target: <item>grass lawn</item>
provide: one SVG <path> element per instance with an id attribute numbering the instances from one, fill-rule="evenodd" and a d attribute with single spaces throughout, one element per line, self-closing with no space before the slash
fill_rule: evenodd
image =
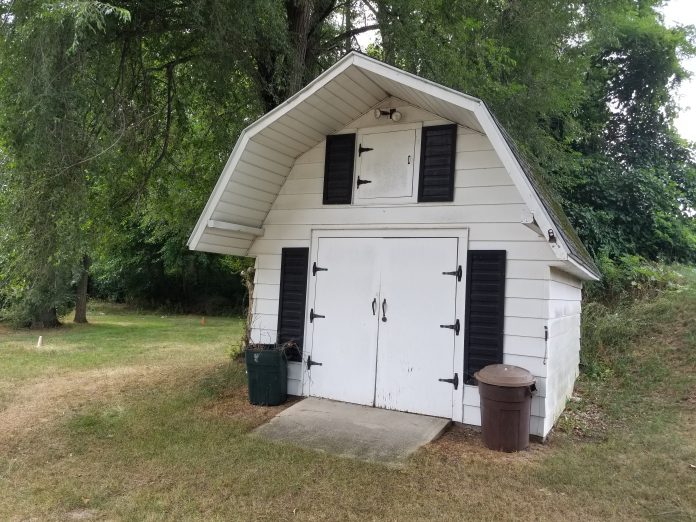
<path id="1" fill-rule="evenodd" d="M 250 430 L 276 413 L 279 408 L 255 408 L 247 405 L 244 366 L 228 358 L 242 328 L 238 319 L 208 318 L 204 326 L 198 317 L 147 315 L 99 304 L 93 308 L 88 325 L 38 332 L 0 330 L 0 520 L 158 520 L 181 519 L 232 520 L 304 520 L 543 519 L 550 520 L 627 519 L 696 520 L 696 285 L 646 306 L 640 313 L 660 319 L 624 357 L 623 370 L 593 381 L 580 380 L 577 395 L 548 443 L 512 456 L 483 449 L 476 431 L 457 427 L 415 455 L 402 469 L 332 457 L 287 446 L 265 443 L 248 436 Z M 44 347 L 35 348 L 38 335 L 44 335 Z"/>

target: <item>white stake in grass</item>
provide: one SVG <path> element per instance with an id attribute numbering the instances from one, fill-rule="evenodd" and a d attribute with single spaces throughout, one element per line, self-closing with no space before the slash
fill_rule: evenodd
<path id="1" fill-rule="evenodd" d="M 37 343 L 36 348 L 41 348 L 43 345 L 43 337 L 41 336 L 39 336 Z"/>

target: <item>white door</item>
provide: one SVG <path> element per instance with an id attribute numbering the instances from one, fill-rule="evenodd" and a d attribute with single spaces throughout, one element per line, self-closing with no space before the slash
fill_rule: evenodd
<path id="1" fill-rule="evenodd" d="M 456 332 L 440 325 L 455 325 L 457 277 L 442 274 L 457 269 L 458 238 L 391 238 L 384 240 L 381 255 L 380 314 L 375 399 L 375 406 L 448 418 L 452 417 L 453 384 L 438 380 L 454 378 L 454 351 Z"/>
<path id="2" fill-rule="evenodd" d="M 314 302 L 309 304 L 314 314 L 326 316 L 315 317 L 311 324 L 312 338 L 311 361 L 316 362 L 306 374 L 309 384 L 309 395 L 373 406 L 374 396 L 375 368 L 378 328 L 379 254 L 380 238 L 318 238 L 317 267 L 327 269 L 317 271 L 314 277 L 315 291 Z"/>
<path id="3" fill-rule="evenodd" d="M 365 134 L 358 135 L 358 163 L 355 193 L 355 201 L 370 200 L 377 198 L 393 198 L 410 197 L 413 193 L 413 183 L 415 144 L 416 130 L 406 130 Z"/>

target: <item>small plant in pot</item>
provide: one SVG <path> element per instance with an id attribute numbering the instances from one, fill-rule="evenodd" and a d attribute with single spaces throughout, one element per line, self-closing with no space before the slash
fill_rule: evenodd
<path id="1" fill-rule="evenodd" d="M 284 403 L 287 399 L 287 366 L 288 356 L 297 351 L 297 346 L 293 341 L 281 344 L 261 344 L 249 343 L 245 350 L 245 359 L 248 378 L 249 400 L 251 404 L 272 406 Z"/>

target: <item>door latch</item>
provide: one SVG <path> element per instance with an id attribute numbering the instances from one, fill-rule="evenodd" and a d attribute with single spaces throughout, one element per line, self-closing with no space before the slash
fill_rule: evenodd
<path id="1" fill-rule="evenodd" d="M 315 318 L 325 318 L 325 316 L 323 315 L 318 314 L 314 313 L 313 307 L 310 311 L 310 322 L 313 322 Z"/>
<path id="2" fill-rule="evenodd" d="M 320 271 L 328 271 L 328 269 L 317 266 L 316 262 L 314 262 L 313 265 L 312 270 L 313 276 L 316 276 L 316 273 Z"/>
<path id="3" fill-rule="evenodd" d="M 311 370 L 311 367 L 315 365 L 321 366 L 324 364 L 318 362 L 312 361 L 311 356 L 312 355 L 308 355 L 306 363 L 307 365 L 307 370 Z"/>
<path id="4" fill-rule="evenodd" d="M 440 329 L 441 328 L 453 329 L 456 335 L 458 336 L 460 332 L 460 322 L 458 318 L 455 323 L 450 325 L 440 325 Z"/>
<path id="5" fill-rule="evenodd" d="M 358 153 L 359 151 L 359 158 L 362 154 L 362 153 L 374 150 L 373 148 L 363 147 L 361 143 L 359 146 Z"/>
<path id="6" fill-rule="evenodd" d="M 449 275 L 456 276 L 458 281 L 460 282 L 462 278 L 462 267 L 460 264 L 457 269 L 458 270 L 446 272 L 442 272 L 443 275 Z"/>
<path id="7" fill-rule="evenodd" d="M 453 378 L 449 379 L 438 379 L 439 382 L 444 382 L 453 384 L 455 390 L 459 389 L 458 388 L 459 380 L 458 375 L 459 374 L 455 373 Z"/>
<path id="8" fill-rule="evenodd" d="M 358 189 L 361 185 L 366 184 L 372 183 L 372 181 L 371 180 L 367 180 L 361 179 L 358 175 L 357 180 L 357 187 Z"/>

